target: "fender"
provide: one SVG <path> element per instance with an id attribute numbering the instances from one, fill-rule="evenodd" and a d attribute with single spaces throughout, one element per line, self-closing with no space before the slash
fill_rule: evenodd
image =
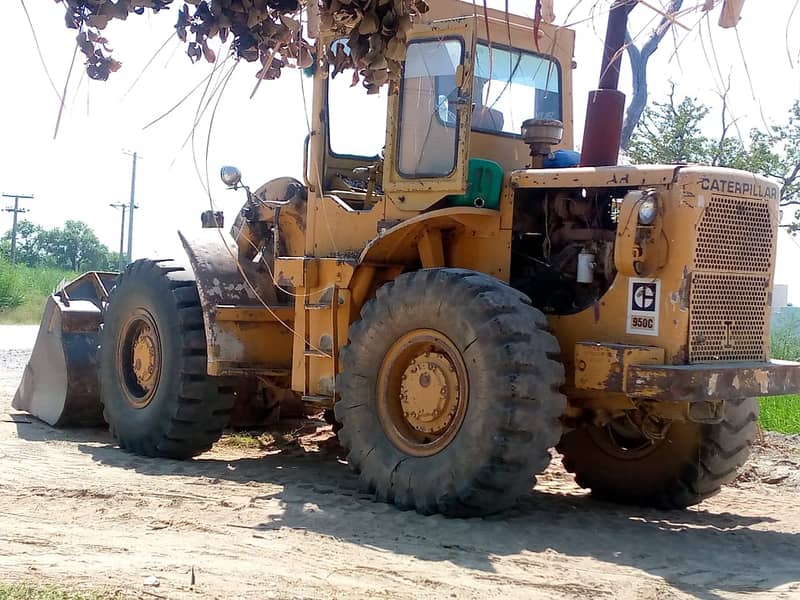
<path id="1" fill-rule="evenodd" d="M 500 212 L 495 210 L 466 207 L 451 207 L 418 215 L 382 232 L 367 244 L 359 258 L 359 265 L 392 264 L 407 265 L 420 258 L 423 268 L 450 266 L 469 266 L 449 263 L 445 254 L 445 244 L 442 238 L 442 231 L 455 231 L 464 236 L 471 238 L 491 237 L 492 232 L 497 232 L 500 227 Z"/>
<path id="2" fill-rule="evenodd" d="M 270 375 L 286 375 L 291 359 L 291 334 L 284 325 L 294 318 L 294 306 L 278 304 L 275 290 L 268 273 L 261 273 L 258 265 L 248 260 L 240 260 L 236 240 L 221 230 L 199 230 L 188 237 L 181 232 L 179 234 L 194 274 L 202 309 L 206 338 L 209 375 L 226 375 L 237 376 L 253 374 Z M 265 347 L 264 340 L 269 340 L 269 346 Z"/>

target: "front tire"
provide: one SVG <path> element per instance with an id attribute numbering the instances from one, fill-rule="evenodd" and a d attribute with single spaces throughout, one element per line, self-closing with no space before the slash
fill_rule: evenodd
<path id="1" fill-rule="evenodd" d="M 611 423 L 604 427 L 587 424 L 566 434 L 558 446 L 566 470 L 573 473 L 579 486 L 590 489 L 595 497 L 619 503 L 670 509 L 690 506 L 718 493 L 722 486 L 735 478 L 738 468 L 744 464 L 757 433 L 758 401 L 753 398 L 726 401 L 724 419 L 720 424 L 702 424 L 685 421 L 671 423 L 663 440 L 655 442 L 626 433 L 621 425 Z"/>
<path id="2" fill-rule="evenodd" d="M 185 459 L 207 451 L 220 436 L 229 419 L 234 401 L 233 390 L 206 374 L 206 342 L 202 311 L 193 275 L 172 261 L 139 260 L 130 265 L 120 276 L 110 295 L 101 338 L 99 374 L 104 417 L 120 447 L 143 456 Z"/>
<path id="3" fill-rule="evenodd" d="M 527 297 L 495 279 L 476 272 L 453 269 L 428 269 L 402 275 L 378 290 L 377 296 L 363 307 L 360 320 L 350 328 L 350 341 L 341 354 L 342 371 L 337 381 L 340 399 L 335 406 L 335 418 L 343 425 L 338 434 L 342 445 L 349 450 L 348 462 L 359 471 L 362 484 L 380 500 L 425 514 L 440 512 L 449 516 L 479 516 L 507 509 L 535 484 L 535 475 L 546 468 L 550 460 L 549 449 L 559 440 L 565 399 L 559 390 L 564 378 L 557 339 L 549 332 L 545 316 L 531 305 Z"/>

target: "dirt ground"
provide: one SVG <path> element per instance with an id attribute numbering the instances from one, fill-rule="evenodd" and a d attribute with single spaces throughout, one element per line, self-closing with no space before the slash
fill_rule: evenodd
<path id="1" fill-rule="evenodd" d="M 0 582 L 23 581 L 89 589 L 120 590 L 131 597 L 194 598 L 612 598 L 646 600 L 692 598 L 800 598 L 800 440 L 767 434 L 736 484 L 692 510 L 668 512 L 621 507 L 592 500 L 574 484 L 557 459 L 516 510 L 491 518 L 466 520 L 424 517 L 374 502 L 358 491 L 356 479 L 344 463 L 341 450 L 325 431 L 305 435 L 296 443 L 245 451 L 220 446 L 190 462 L 140 458 L 120 451 L 104 430 L 57 431 L 9 407 L 33 340 L 33 329 L 0 327 Z"/>

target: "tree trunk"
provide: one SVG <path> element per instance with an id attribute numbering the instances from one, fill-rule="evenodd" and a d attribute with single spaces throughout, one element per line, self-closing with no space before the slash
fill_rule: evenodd
<path id="1" fill-rule="evenodd" d="M 664 17 L 641 49 L 635 46 L 628 31 L 626 34 L 626 44 L 632 72 L 632 87 L 633 91 L 630 103 L 625 116 L 621 138 L 621 149 L 628 151 L 632 134 L 642 115 L 647 103 L 648 95 L 647 70 L 648 61 L 666 34 L 672 26 L 672 21 Z M 683 0 L 671 0 L 667 13 L 673 15 L 679 11 L 683 4 Z"/>

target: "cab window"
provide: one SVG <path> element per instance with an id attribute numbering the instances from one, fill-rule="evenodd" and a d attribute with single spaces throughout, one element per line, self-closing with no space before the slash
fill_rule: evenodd
<path id="1" fill-rule="evenodd" d="M 388 86 L 382 86 L 377 94 L 368 94 L 361 85 L 352 85 L 352 78 L 350 70 L 328 79 L 328 131 L 329 147 L 332 154 L 337 156 L 374 159 L 378 157 L 385 143 L 388 96 Z M 341 45 L 343 51 L 349 54 L 348 40 L 337 40 L 331 45 L 332 53 L 336 53 L 337 45 Z"/>
<path id="2" fill-rule="evenodd" d="M 464 41 L 460 38 L 413 40 L 408 46 L 400 94 L 400 114 L 397 169 L 400 175 L 407 178 L 448 177 L 455 170 L 458 150 L 458 129 L 442 121 L 442 113 L 451 115 L 453 125 L 457 119 L 453 100 L 459 95 L 456 79 L 457 72 L 464 59 Z"/>

